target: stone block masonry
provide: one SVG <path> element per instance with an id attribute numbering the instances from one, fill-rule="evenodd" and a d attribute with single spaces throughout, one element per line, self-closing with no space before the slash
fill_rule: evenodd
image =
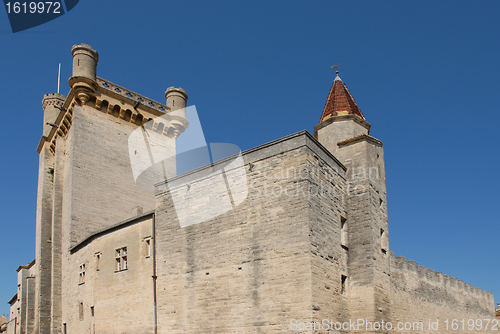
<path id="1" fill-rule="evenodd" d="M 424 266 L 418 266 L 416 262 L 407 260 L 401 256 L 395 257 L 391 251 L 389 261 L 391 276 L 391 316 L 395 322 L 422 322 L 427 330 L 429 321 L 434 322 L 439 321 L 439 327 L 436 333 L 446 333 L 452 331 L 452 322 L 455 318 L 459 322 L 464 320 L 466 329 L 462 331 L 462 323 L 460 323 L 458 332 L 470 333 L 468 322 L 471 318 L 474 322 L 479 319 L 486 325 L 485 319 L 493 320 L 495 318 L 493 294 L 477 288 L 469 284 L 445 274 L 428 269 Z M 490 333 L 498 333 L 492 330 L 491 322 L 488 329 L 477 330 L 476 324 L 471 332 Z M 448 330 L 447 325 L 446 320 L 448 320 Z"/>

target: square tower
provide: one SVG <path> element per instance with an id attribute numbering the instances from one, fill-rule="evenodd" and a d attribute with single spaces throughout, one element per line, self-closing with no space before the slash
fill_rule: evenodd
<path id="1" fill-rule="evenodd" d="M 61 333 L 66 311 L 74 306 L 67 296 L 72 287 L 64 283 L 76 269 L 71 266 L 69 249 L 94 233 L 131 217 L 133 210 L 139 207 L 143 211 L 153 210 L 155 206 L 154 188 L 140 187 L 132 172 L 129 139 L 130 134 L 138 129 L 144 134 L 139 138 L 145 138 L 150 134 L 164 137 L 159 148 L 167 152 L 172 158 L 160 167 L 163 178 L 176 175 L 175 146 L 176 138 L 187 128 L 188 123 L 181 111 L 186 106 L 187 94 L 183 89 L 170 87 L 166 94 L 167 104 L 175 105 L 174 109 L 95 76 L 99 54 L 89 44 L 73 45 L 73 74 L 69 81 L 71 89 L 67 97 L 59 94 L 45 94 L 42 104 L 44 109 L 44 123 L 43 134 L 37 150 L 40 154 L 38 196 L 37 203 L 36 296 L 35 333 Z M 144 152 L 134 151 L 148 157 L 147 148 Z M 154 167 L 154 163 L 149 159 L 150 167 Z"/>

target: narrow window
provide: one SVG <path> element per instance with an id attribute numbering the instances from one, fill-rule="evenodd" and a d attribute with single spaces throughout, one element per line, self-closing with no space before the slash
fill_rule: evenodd
<path id="1" fill-rule="evenodd" d="M 341 275 L 341 294 L 345 294 L 346 290 L 346 286 L 347 276 L 343 275 Z"/>
<path id="2" fill-rule="evenodd" d="M 99 252 L 95 254 L 95 270 L 98 271 L 100 270 L 100 267 L 101 253 Z"/>
<path id="3" fill-rule="evenodd" d="M 340 225 L 341 229 L 340 233 L 341 237 L 341 246 L 345 247 L 346 249 L 348 246 L 348 227 L 346 218 L 342 217 L 340 219 Z"/>
<path id="4" fill-rule="evenodd" d="M 63 334 L 67 334 L 67 324 L 65 323 L 63 323 Z"/>
<path id="5" fill-rule="evenodd" d="M 85 282 L 85 274 L 86 266 L 87 265 L 83 264 L 79 266 L 79 284 L 84 284 Z"/>
<path id="6" fill-rule="evenodd" d="M 84 320 L 84 313 L 83 302 L 80 302 L 79 305 L 79 320 L 82 321 Z"/>
<path id="7" fill-rule="evenodd" d="M 127 257 L 127 247 L 123 247 L 123 248 L 116 249 L 116 271 L 122 271 L 127 269 L 128 268 Z"/>
<path id="8" fill-rule="evenodd" d="M 387 252 L 386 238 L 384 229 L 381 228 L 380 230 L 381 246 L 381 250 L 383 254 L 386 254 Z"/>
<path id="9" fill-rule="evenodd" d="M 147 258 L 151 256 L 151 237 L 149 237 L 144 239 L 144 256 Z"/>
<path id="10" fill-rule="evenodd" d="M 90 308 L 91 316 L 94 317 L 94 306 L 91 306 Z"/>

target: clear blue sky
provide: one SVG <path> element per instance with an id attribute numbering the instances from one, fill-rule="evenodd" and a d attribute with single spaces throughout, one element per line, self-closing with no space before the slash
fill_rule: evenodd
<path id="1" fill-rule="evenodd" d="M 188 1 L 105 1 L 83 0 L 69 13 L 44 25 L 16 34 L 11 33 L 5 10 L 0 9 L 0 72 L 3 150 L 1 162 L 0 223 L 0 314 L 8 312 L 8 301 L 16 292 L 16 268 L 33 260 L 35 251 L 35 221 L 38 157 L 36 150 L 42 131 L 42 96 L 57 91 L 57 63 L 62 63 L 62 94 L 69 91 L 67 80 L 71 74 L 71 48 L 74 43 L 89 43 L 100 53 L 97 75 L 161 102 L 166 88 L 173 85 L 185 88 L 189 95 L 189 105 L 196 105 L 207 141 L 235 143 L 244 150 L 304 129 L 312 132 L 318 121 L 335 74 L 329 67 L 341 62 L 340 74 L 372 127 L 372 135 L 384 142 L 386 163 L 391 251 L 428 267 L 463 280 L 475 286 L 494 293 L 496 302 L 500 302 L 499 173 L 499 145 L 500 1 Z"/>

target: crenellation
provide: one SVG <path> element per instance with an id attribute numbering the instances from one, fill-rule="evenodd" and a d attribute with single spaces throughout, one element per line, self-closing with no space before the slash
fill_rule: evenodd
<path id="1" fill-rule="evenodd" d="M 444 275 L 444 274 L 440 272 L 436 272 L 436 280 L 438 284 L 444 288 L 445 288 Z"/>
<path id="2" fill-rule="evenodd" d="M 458 279 L 454 277 L 451 277 L 450 280 L 450 288 L 453 289 L 457 289 L 458 287 Z"/>
<path id="3" fill-rule="evenodd" d="M 427 267 L 420 265 L 418 266 L 417 267 L 417 273 L 419 278 L 423 280 L 423 279 L 427 279 Z"/>
<path id="4" fill-rule="evenodd" d="M 416 261 L 408 260 L 402 256 L 396 256 L 393 264 L 402 274 L 417 275 L 418 279 L 422 282 L 444 289 L 459 291 L 468 295 L 479 296 L 485 296 L 491 293 L 486 291 L 485 291 L 463 281 L 449 275 L 438 272 L 432 269 L 429 269 L 421 265 L 417 265 Z"/>
<path id="5" fill-rule="evenodd" d="M 407 259 L 405 257 L 401 256 L 397 256 L 396 258 L 395 256 L 395 264 L 398 268 L 398 269 L 402 270 L 406 268 Z"/>
<path id="6" fill-rule="evenodd" d="M 139 104 L 136 106 L 143 105 L 148 106 L 160 112 L 165 113 L 171 110 L 171 108 L 165 105 L 155 101 L 137 93 L 120 86 L 102 78 L 96 76 L 96 82 L 99 86 L 101 88 L 112 93 L 120 95 L 134 102 L 133 105 Z"/>
<path id="7" fill-rule="evenodd" d="M 461 291 L 464 291 L 465 289 L 465 282 L 461 280 L 457 280 L 457 289 Z"/>
<path id="8" fill-rule="evenodd" d="M 414 260 L 409 260 L 407 263 L 407 267 L 408 271 L 415 273 L 418 273 L 417 266 L 418 268 L 417 262 L 413 261 Z"/>
<path id="9" fill-rule="evenodd" d="M 452 278 L 451 276 L 447 274 L 443 274 L 443 284 L 445 288 L 451 288 L 451 278 Z"/>
<path id="10" fill-rule="evenodd" d="M 66 96 L 62 94 L 56 93 L 47 93 L 49 94 L 45 94 L 42 100 L 42 108 L 45 110 L 48 105 L 52 105 L 62 107 L 66 98 Z"/>
<path id="11" fill-rule="evenodd" d="M 427 269 L 426 273 L 426 277 L 429 282 L 438 283 L 439 281 L 438 276 L 435 270 L 431 269 Z"/>

